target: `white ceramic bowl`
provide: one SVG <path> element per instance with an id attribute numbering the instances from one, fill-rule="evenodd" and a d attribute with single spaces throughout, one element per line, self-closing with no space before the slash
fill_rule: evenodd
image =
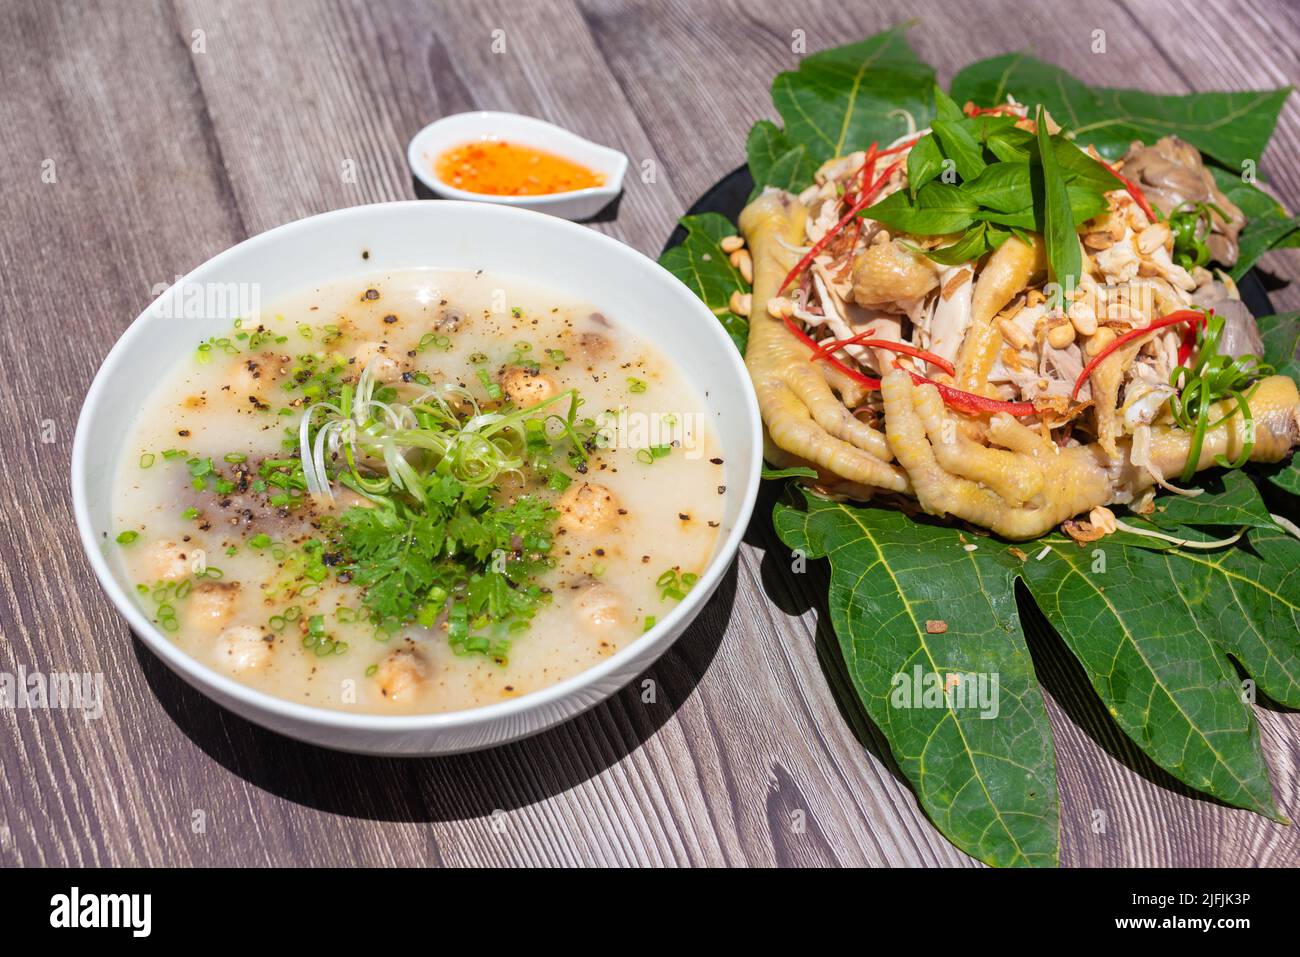
<path id="1" fill-rule="evenodd" d="M 225 251 L 182 278 L 183 289 L 218 288 L 215 284 L 259 283 L 262 303 L 320 281 L 387 270 L 418 268 L 480 269 L 537 283 L 591 303 L 615 322 L 671 354 L 707 402 L 724 452 L 727 487 L 724 522 L 711 563 L 686 598 L 646 634 L 598 665 L 565 681 L 526 696 L 467 711 L 417 716 L 385 716 L 321 709 L 283 700 L 247 687 L 189 657 L 142 612 L 112 544 L 112 486 L 123 437 L 165 370 L 191 357 L 198 341 L 229 330 L 234 314 L 195 319 L 167 318 L 162 296 L 137 317 L 106 358 L 87 394 L 73 446 L 71 478 L 76 520 L 83 545 L 105 591 L 148 647 L 195 688 L 243 717 L 281 733 L 327 747 L 367 753 L 426 755 L 479 749 L 525 737 L 574 716 L 605 699 L 651 665 L 684 630 L 712 594 L 733 559 L 754 505 L 761 465 L 761 426 L 757 406 L 742 359 L 709 310 L 681 283 L 639 252 L 595 231 L 552 217 L 505 207 L 469 203 L 414 201 L 358 207 L 326 213 L 275 228 Z"/>
<path id="2" fill-rule="evenodd" d="M 622 153 L 587 140 L 563 128 L 536 118 L 506 112 L 479 111 L 456 114 L 439 119 L 417 132 L 408 145 L 408 162 L 414 175 L 435 193 L 443 198 L 489 203 L 539 211 L 571 220 L 581 220 L 595 215 L 619 194 L 629 159 Z M 572 160 L 606 176 L 605 184 L 599 187 L 537 196 L 499 196 L 465 191 L 444 182 L 435 174 L 434 161 L 447 150 L 470 142 L 504 140 L 546 151 Z"/>

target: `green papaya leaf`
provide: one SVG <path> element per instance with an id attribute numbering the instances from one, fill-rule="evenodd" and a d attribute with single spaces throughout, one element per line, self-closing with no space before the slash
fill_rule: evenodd
<path id="1" fill-rule="evenodd" d="M 1188 549 L 1154 550 L 1100 542 L 1086 549 L 1061 536 L 1048 537 L 1049 554 L 1027 559 L 1022 576 L 1037 603 L 1079 661 L 1114 719 L 1143 751 L 1178 780 L 1227 802 L 1278 819 L 1255 720 L 1229 656 L 1237 659 L 1267 693 L 1283 703 L 1300 703 L 1300 567 L 1300 542 L 1276 530 L 1260 529 L 1250 532 L 1251 549 L 1231 548 L 1201 553 Z"/>
<path id="2" fill-rule="evenodd" d="M 1300 246 L 1300 217 L 1292 217 L 1278 201 L 1252 183 L 1245 182 L 1239 173 L 1212 167 L 1212 173 L 1219 188 L 1247 216 L 1247 222 L 1238 238 L 1239 251 L 1237 260 L 1230 270 L 1230 274 L 1238 279 L 1250 269 L 1263 254 L 1273 249 Z"/>
<path id="3" fill-rule="evenodd" d="M 1165 135 L 1177 135 L 1228 169 L 1239 170 L 1247 159 L 1258 164 L 1290 89 L 1162 95 L 1127 89 L 1090 87 L 1063 70 L 1021 53 L 994 57 L 968 65 L 956 74 L 950 92 L 957 102 L 972 101 L 984 107 L 1004 102 L 1009 94 L 1027 105 L 1043 104 L 1057 122 L 1070 131 L 1080 144 L 1094 144 L 1105 157 L 1118 158 L 1135 139 L 1150 143 Z"/>
<path id="4" fill-rule="evenodd" d="M 778 74 L 772 84 L 772 99 L 785 124 L 785 132 L 792 145 L 804 144 L 815 166 L 830 158 L 865 148 L 875 140 L 882 146 L 907 133 L 909 129 L 927 126 L 933 113 L 932 93 L 935 75 L 933 68 L 917 59 L 907 42 L 903 25 L 853 44 L 815 53 L 802 59 L 797 70 Z"/>
<path id="5" fill-rule="evenodd" d="M 1300 496 L 1300 462 L 1293 458 L 1291 462 L 1284 468 L 1280 469 L 1269 477 L 1269 481 L 1293 495 Z"/>
<path id="6" fill-rule="evenodd" d="M 1163 528 L 1173 528 L 1179 526 L 1224 526 L 1275 529 L 1276 526 L 1254 481 L 1241 470 L 1228 470 L 1216 476 L 1199 477 L 1198 483 L 1204 490 L 1203 494 L 1193 497 L 1174 495 L 1164 496 L 1157 500 L 1155 511 L 1147 517 L 1155 524 Z"/>
<path id="7" fill-rule="evenodd" d="M 781 155 L 768 171 L 768 180 L 765 185 L 780 188 L 796 194 L 800 192 L 811 183 L 817 167 L 810 160 L 805 146 L 798 145 Z M 756 186 L 751 198 L 761 192 L 761 187 Z"/>
<path id="8" fill-rule="evenodd" d="M 994 865 L 1052 865 L 1057 863 L 1059 818 L 1053 743 L 1045 709 L 1021 631 L 1013 588 L 1014 562 L 1003 547 L 985 544 L 968 551 L 958 529 L 920 523 L 894 510 L 830 502 L 804 491 L 795 504 L 779 503 L 773 519 L 782 542 L 810 557 L 831 556 L 830 614 L 855 689 L 868 713 L 888 739 L 895 758 L 928 815 L 951 842 L 981 860 Z M 980 709 L 934 689 L 958 690 L 996 686 L 998 706 Z M 917 695 L 918 685 L 931 693 Z"/>
<path id="9" fill-rule="evenodd" d="M 686 216 L 679 221 L 688 233 L 683 243 L 664 252 L 658 262 L 692 290 L 718 318 L 739 350 L 743 353 L 748 336 L 748 321 L 730 310 L 730 299 L 733 292 L 749 293 L 750 287 L 722 250 L 720 244 L 721 239 L 738 231 L 725 217 L 715 213 L 708 213 L 698 216 Z"/>
<path id="10" fill-rule="evenodd" d="M 1278 374 L 1286 375 L 1300 383 L 1300 312 L 1291 312 L 1257 317 L 1257 323 L 1265 348 L 1262 358 L 1264 362 L 1272 366 Z"/>
<path id="11" fill-rule="evenodd" d="M 778 126 L 769 120 L 764 119 L 754 123 L 747 137 L 746 148 L 748 167 L 756 185 L 766 184 L 768 172 L 777 159 L 789 150 L 793 145 Z"/>
<path id="12" fill-rule="evenodd" d="M 812 183 L 818 165 L 811 157 L 805 145 L 793 143 L 779 127 L 767 120 L 760 120 L 752 127 L 747 140 L 747 155 L 749 169 L 755 184 L 753 195 L 757 195 L 764 187 L 771 186 L 797 193 Z"/>
<path id="13" fill-rule="evenodd" d="M 761 478 L 765 480 L 772 480 L 801 477 L 817 479 L 819 475 L 815 469 L 804 466 L 795 466 L 783 468 L 775 468 L 765 465 L 761 472 Z"/>

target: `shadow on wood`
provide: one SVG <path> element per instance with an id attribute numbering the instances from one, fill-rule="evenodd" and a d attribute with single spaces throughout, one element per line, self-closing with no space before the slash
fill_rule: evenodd
<path id="1" fill-rule="evenodd" d="M 772 520 L 773 509 L 787 482 L 767 481 L 762 484 L 754 515 L 745 537 L 746 543 L 765 550 L 760 569 L 763 590 L 769 600 L 788 615 L 802 615 L 810 609 L 816 611 L 815 650 L 820 668 L 827 681 L 840 716 L 848 725 L 860 745 L 880 761 L 896 779 L 911 788 L 895 762 L 883 733 L 867 714 L 854 690 L 840 646 L 832 625 L 828 604 L 830 573 L 829 562 L 823 559 L 808 561 L 804 572 L 796 575 L 791 571 L 790 552 L 776 534 Z"/>
<path id="2" fill-rule="evenodd" d="M 614 696 L 577 718 L 522 741 L 481 752 L 433 758 L 372 757 L 338 752 L 295 741 L 254 724 L 216 705 L 173 673 L 133 635 L 134 649 L 148 684 L 174 723 L 198 748 L 233 773 L 279 797 L 322 811 L 375 820 L 432 822 L 470 819 L 526 806 L 560 794 L 607 770 L 653 736 L 692 693 L 716 654 L 730 618 L 737 588 L 737 571 L 734 563 L 696 620 L 654 666 Z M 643 681 L 654 681 L 655 701 L 642 702 Z M 377 787 L 375 782 L 395 782 L 400 785 Z"/>

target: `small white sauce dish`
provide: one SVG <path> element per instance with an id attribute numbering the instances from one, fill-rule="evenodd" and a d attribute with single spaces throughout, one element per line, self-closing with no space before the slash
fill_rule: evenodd
<path id="1" fill-rule="evenodd" d="M 629 161 L 625 154 L 585 139 L 561 127 L 533 117 L 498 111 L 479 111 L 456 114 L 439 119 L 420 130 L 408 145 L 408 162 L 414 175 L 432 191 L 443 198 L 495 204 L 542 212 L 570 220 L 584 220 L 596 215 L 620 193 Z M 470 192 L 445 183 L 436 175 L 436 159 L 447 150 L 477 141 L 504 141 L 548 152 L 573 161 L 605 176 L 605 184 L 598 187 L 534 196 L 508 196 Z"/>
<path id="2" fill-rule="evenodd" d="M 646 633 L 586 671 L 536 692 L 469 710 L 401 716 L 322 709 L 279 698 L 239 682 L 190 656 L 145 614 L 112 540 L 114 483 L 124 438 L 152 395 L 160 371 L 192 359 L 196 345 L 211 336 L 227 334 L 239 304 L 230 296 L 230 313 L 180 319 L 168 315 L 165 294 L 140 313 L 106 357 L 84 400 L 72 451 L 71 476 L 74 510 L 81 541 L 103 589 L 143 643 L 188 683 L 218 703 L 253 722 L 292 737 L 339 750 L 390 755 L 433 755 L 481 749 L 523 738 L 568 719 L 603 701 L 645 670 L 685 631 L 721 582 L 735 556 L 754 507 L 760 480 L 762 431 L 757 404 L 742 358 L 712 313 L 689 289 L 651 259 L 599 232 L 550 216 L 482 203 L 409 201 L 335 210 L 275 228 L 226 250 L 180 279 L 183 288 L 231 288 L 240 283 L 256 284 L 263 302 L 328 281 L 408 269 L 481 270 L 546 286 L 589 303 L 615 323 L 673 358 L 683 377 L 695 385 L 721 444 L 726 488 L 721 528 L 711 558 L 695 586 Z M 124 628 L 110 637 L 125 643 Z"/>

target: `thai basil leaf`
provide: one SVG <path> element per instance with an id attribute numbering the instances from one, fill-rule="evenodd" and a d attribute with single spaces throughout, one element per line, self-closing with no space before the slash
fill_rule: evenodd
<path id="1" fill-rule="evenodd" d="M 1041 205 L 1033 205 L 1007 213 L 981 211 L 977 216 L 982 220 L 1014 228 L 1043 232 L 1045 228 Z M 1105 198 L 1095 193 L 1072 185 L 1066 188 L 1075 222 L 1084 222 L 1105 211 L 1107 207 Z"/>
<path id="2" fill-rule="evenodd" d="M 895 230 L 921 236 L 949 234 L 966 229 L 975 219 L 977 204 L 966 198 L 958 187 L 932 180 L 919 191 L 914 204 L 903 191 L 897 191 L 863 212 L 865 218 L 877 220 Z"/>
<path id="3" fill-rule="evenodd" d="M 933 89 L 935 104 L 935 120 L 950 122 L 963 122 L 966 118 L 963 108 L 936 84 Z"/>
<path id="4" fill-rule="evenodd" d="M 1030 167 L 1028 162 L 1010 162 L 1005 161 L 990 164 L 974 179 L 961 185 L 963 194 L 981 206 L 1003 213 L 1011 213 L 1032 207 L 1033 201 Z"/>
<path id="5" fill-rule="evenodd" d="M 973 222 L 978 205 L 963 194 L 959 187 L 941 182 L 931 182 L 918 192 L 917 205 L 920 214 L 933 224 L 925 235 L 935 235 L 958 231 Z"/>
<path id="6" fill-rule="evenodd" d="M 664 252 L 658 262 L 691 289 L 718 318 L 739 350 L 744 352 L 748 334 L 748 321 L 730 310 L 730 299 L 733 292 L 750 293 L 750 287 L 720 247 L 720 239 L 737 232 L 737 228 L 724 217 L 714 212 L 701 215 L 684 217 L 679 221 L 688 233 L 682 244 Z"/>
<path id="7" fill-rule="evenodd" d="M 1070 182 L 1067 186 L 1067 193 L 1074 222 L 1078 225 L 1106 212 L 1109 207 L 1108 202 L 1104 194 L 1089 186 L 1081 185 L 1076 182 Z"/>
<path id="8" fill-rule="evenodd" d="M 1037 232 L 1041 232 L 1043 228 L 1041 210 L 1034 206 L 1031 206 L 1005 213 L 982 210 L 977 214 L 977 218 L 983 221 L 1011 228 Z"/>
<path id="9" fill-rule="evenodd" d="M 1058 167 L 1072 185 L 1093 190 L 1099 194 L 1123 188 L 1123 184 L 1112 172 L 1070 141 L 1059 135 L 1051 138 Z"/>
<path id="10" fill-rule="evenodd" d="M 1040 109 L 1037 134 L 1043 183 L 1043 209 L 1044 225 L 1043 234 L 1052 278 L 1062 290 L 1078 281 L 1082 268 L 1082 258 L 1067 184 L 1061 174 L 1043 114 Z M 1059 303 L 1062 292 L 1057 297 Z"/>
<path id="11" fill-rule="evenodd" d="M 998 114 L 979 114 L 965 118 L 980 143 L 987 146 L 992 137 L 1014 129 L 1018 118 L 1013 116 Z"/>
<path id="12" fill-rule="evenodd" d="M 957 171 L 964 181 L 974 179 L 985 167 L 982 147 L 967 123 L 963 120 L 935 119 L 932 124 L 933 133 L 939 140 L 945 155 L 954 162 Z"/>
<path id="13" fill-rule="evenodd" d="M 986 141 L 986 146 L 998 159 L 1008 162 L 1028 162 L 1034 154 L 1036 148 L 1034 135 L 1025 130 L 1013 126 L 990 133 Z"/>
<path id="14" fill-rule="evenodd" d="M 926 256 L 936 262 L 946 265 L 954 265 L 979 259 L 990 249 L 989 227 L 987 223 L 979 223 L 971 228 L 955 243 L 934 249 L 922 251 Z"/>
<path id="15" fill-rule="evenodd" d="M 939 146 L 938 138 L 931 134 L 927 134 L 921 138 L 909 152 L 907 168 L 909 190 L 913 198 L 920 188 L 940 174 L 943 170 L 945 158 Z"/>
<path id="16" fill-rule="evenodd" d="M 1134 139 L 1150 143 L 1166 135 L 1177 135 L 1229 169 L 1240 169 L 1246 160 L 1258 161 L 1271 135 L 1290 87 L 1276 90 L 1159 95 L 1136 90 L 1090 87 L 1059 68 L 1023 54 L 1008 54 L 974 63 L 957 72 L 950 90 L 955 100 L 987 105 L 1005 102 L 1008 93 L 1024 104 L 1041 104 L 1081 143 L 1094 144 L 1103 155 L 1111 159 L 1121 156 Z"/>

